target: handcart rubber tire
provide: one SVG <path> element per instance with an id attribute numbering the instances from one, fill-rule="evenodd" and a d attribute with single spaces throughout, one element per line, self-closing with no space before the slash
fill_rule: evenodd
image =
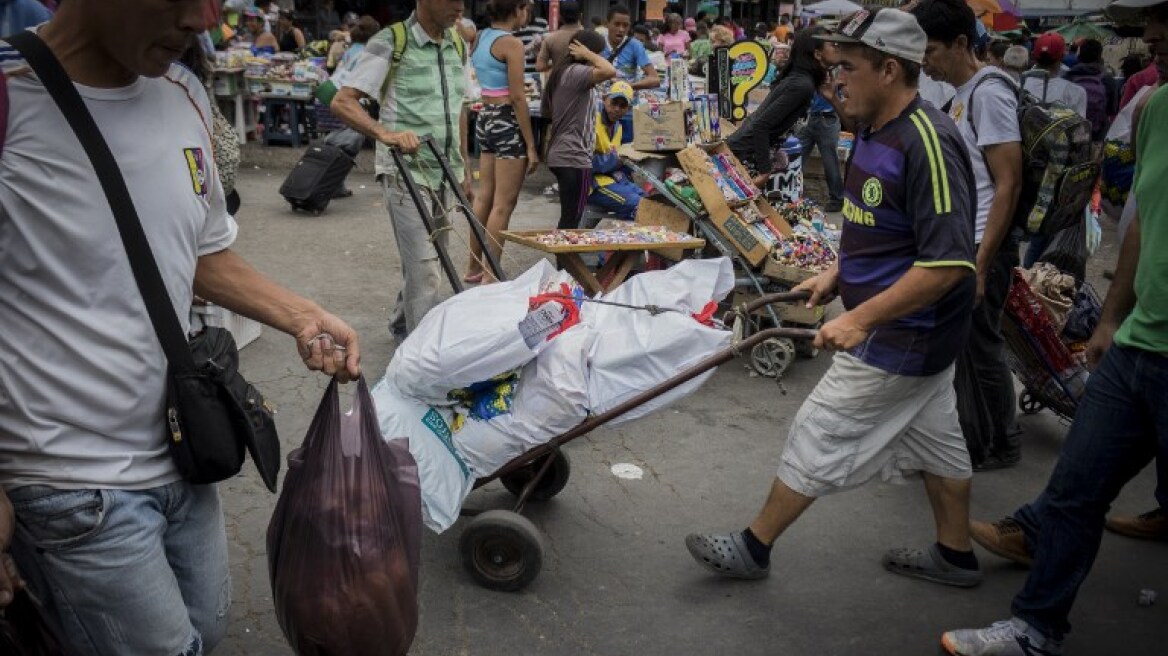
<path id="1" fill-rule="evenodd" d="M 1019 397 L 1018 404 L 1019 409 L 1025 414 L 1035 414 L 1040 412 L 1046 408 L 1046 404 L 1028 391 L 1024 391 Z"/>
<path id="2" fill-rule="evenodd" d="M 766 377 L 777 377 L 782 375 L 794 360 L 796 355 L 796 346 L 793 340 L 785 338 L 770 338 L 752 348 L 750 356 L 752 368 L 760 375 Z"/>
<path id="3" fill-rule="evenodd" d="M 570 477 L 571 469 L 570 461 L 566 453 L 559 451 L 534 461 L 534 462 L 500 479 L 505 488 L 511 493 L 517 497 L 521 494 L 524 487 L 536 474 L 548 456 L 555 458 L 548 471 L 528 497 L 528 501 L 547 501 L 559 494 L 566 486 Z"/>
<path id="4" fill-rule="evenodd" d="M 506 510 L 489 510 L 478 515 L 471 520 L 460 537 L 459 548 L 464 567 L 480 586 L 491 590 L 509 592 L 521 590 L 538 578 L 542 567 L 544 548 L 542 535 L 532 522 L 517 513 Z"/>

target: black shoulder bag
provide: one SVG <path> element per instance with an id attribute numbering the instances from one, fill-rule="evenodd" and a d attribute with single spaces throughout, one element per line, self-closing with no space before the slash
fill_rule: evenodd
<path id="1" fill-rule="evenodd" d="M 233 338 L 225 328 L 209 327 L 188 342 L 185 337 L 116 160 L 78 92 L 57 59 L 38 36 L 27 30 L 6 40 L 22 54 L 66 118 L 89 157 L 112 210 L 140 293 L 169 364 L 166 409 L 166 437 L 171 454 L 184 478 L 195 484 L 209 484 L 237 475 L 243 464 L 245 448 L 249 451 L 266 486 L 274 493 L 280 462 L 280 447 L 273 417 L 261 394 L 238 373 L 238 351 Z"/>

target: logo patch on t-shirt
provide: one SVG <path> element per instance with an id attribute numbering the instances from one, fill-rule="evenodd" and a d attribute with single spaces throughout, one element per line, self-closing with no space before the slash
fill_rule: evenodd
<path id="1" fill-rule="evenodd" d="M 194 193 L 201 198 L 206 198 L 208 186 L 207 181 L 207 168 L 204 155 L 202 148 L 185 148 L 183 151 L 189 170 Z"/>
<path id="2" fill-rule="evenodd" d="M 881 204 L 883 195 L 883 189 L 879 180 L 874 177 L 870 177 L 864 184 L 862 188 L 862 198 L 865 204 L 870 207 L 876 207 Z"/>

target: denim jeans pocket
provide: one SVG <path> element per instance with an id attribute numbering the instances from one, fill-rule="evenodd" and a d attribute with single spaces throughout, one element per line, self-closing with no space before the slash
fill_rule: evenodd
<path id="1" fill-rule="evenodd" d="M 17 530 L 28 544 L 43 552 L 62 551 L 79 545 L 99 532 L 105 521 L 109 496 L 103 490 L 57 490 L 40 486 L 31 486 L 15 490 L 9 493 L 17 519 Z"/>

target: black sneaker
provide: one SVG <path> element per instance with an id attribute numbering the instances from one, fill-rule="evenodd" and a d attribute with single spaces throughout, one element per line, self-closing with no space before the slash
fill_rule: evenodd
<path id="1" fill-rule="evenodd" d="M 1021 458 L 1021 453 L 1019 449 L 1004 453 L 992 453 L 979 463 L 973 465 L 974 472 L 980 472 L 1004 469 L 1013 467 L 1019 463 Z"/>

